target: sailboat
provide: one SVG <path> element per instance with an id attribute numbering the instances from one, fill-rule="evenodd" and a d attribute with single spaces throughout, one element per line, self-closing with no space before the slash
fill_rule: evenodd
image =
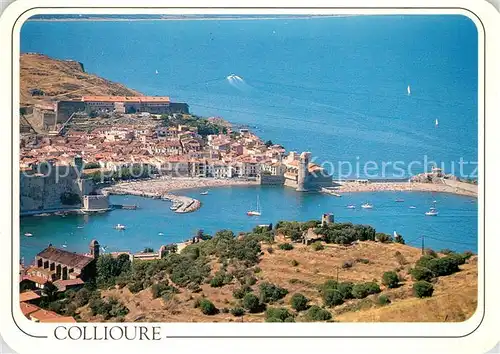
<path id="1" fill-rule="evenodd" d="M 201 195 L 208 195 L 208 191 L 204 191 L 199 194 Z"/>
<path id="2" fill-rule="evenodd" d="M 247 212 L 247 215 L 250 216 L 259 216 L 261 215 L 261 211 L 260 206 L 259 196 L 257 196 L 257 206 L 256 210 L 252 210 Z"/>
<path id="3" fill-rule="evenodd" d="M 157 76 L 159 74 L 158 70 L 156 70 L 155 73 Z"/>
<path id="4" fill-rule="evenodd" d="M 367 202 L 363 204 L 360 206 L 364 209 L 372 209 L 373 207 L 373 205 Z"/>
<path id="5" fill-rule="evenodd" d="M 437 117 L 435 120 L 435 126 L 437 127 L 439 123 Z"/>
<path id="6" fill-rule="evenodd" d="M 407 93 L 409 97 L 411 94 L 411 89 L 409 84 L 407 87 Z"/>
<path id="7" fill-rule="evenodd" d="M 425 212 L 425 215 L 428 216 L 437 216 L 438 214 L 438 212 L 436 208 L 435 209 L 435 205 L 436 201 L 433 202 L 433 207 L 430 208 L 429 211 Z"/>

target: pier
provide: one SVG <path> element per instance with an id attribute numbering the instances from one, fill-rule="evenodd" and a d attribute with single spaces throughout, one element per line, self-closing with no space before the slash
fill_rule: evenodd
<path id="1" fill-rule="evenodd" d="M 139 191 L 122 187 L 113 186 L 103 189 L 103 193 L 118 195 L 132 195 L 144 197 L 169 201 L 173 204 L 177 204 L 179 206 L 173 211 L 176 213 L 186 213 L 193 212 L 197 210 L 201 207 L 201 202 L 196 199 L 184 196 L 179 196 L 171 194 L 164 194 L 148 192 Z M 121 209 L 136 209 L 138 206 L 123 206 L 122 204 Z"/>

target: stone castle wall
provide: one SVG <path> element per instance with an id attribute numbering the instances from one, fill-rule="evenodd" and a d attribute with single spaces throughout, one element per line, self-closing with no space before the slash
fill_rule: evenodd
<path id="1" fill-rule="evenodd" d="M 61 196 L 65 193 L 77 194 L 83 201 L 83 195 L 93 192 L 93 183 L 89 180 L 80 180 L 77 173 L 71 165 L 57 168 L 51 168 L 50 173 L 42 174 L 32 174 L 20 173 L 20 209 L 21 213 L 26 212 L 70 208 L 80 208 L 83 202 L 73 205 L 66 205 L 62 203 Z"/>

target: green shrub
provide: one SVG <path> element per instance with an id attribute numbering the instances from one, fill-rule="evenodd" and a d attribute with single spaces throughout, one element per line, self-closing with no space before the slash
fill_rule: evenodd
<path id="1" fill-rule="evenodd" d="M 331 319 L 332 317 L 331 313 L 328 311 L 319 307 L 320 306 L 313 305 L 315 306 L 311 306 L 307 312 L 307 316 L 305 317 L 309 320 L 314 321 L 326 321 Z"/>
<path id="2" fill-rule="evenodd" d="M 428 255 L 433 257 L 436 258 L 438 257 L 437 253 L 433 250 L 429 248 L 426 248 L 424 251 L 424 255 Z"/>
<path id="3" fill-rule="evenodd" d="M 282 243 L 284 244 L 280 244 L 279 247 L 282 250 L 287 250 L 285 251 L 291 250 L 295 247 L 290 243 Z"/>
<path id="4" fill-rule="evenodd" d="M 210 300 L 206 299 L 201 299 L 199 303 L 199 307 L 203 314 L 208 315 L 213 315 L 217 313 L 217 309 L 213 303 Z"/>
<path id="5" fill-rule="evenodd" d="M 215 275 L 210 281 L 210 286 L 213 287 L 222 287 L 224 284 L 224 277 L 221 275 Z"/>
<path id="6" fill-rule="evenodd" d="M 293 321 L 293 314 L 288 311 L 288 309 L 284 308 L 268 308 L 266 311 L 266 322 L 288 322 L 292 321 L 287 319 L 291 318 Z"/>
<path id="7" fill-rule="evenodd" d="M 436 257 L 426 254 L 428 255 L 424 255 L 416 262 L 416 266 L 424 267 L 425 268 L 429 268 L 428 266 L 429 262 L 435 259 L 436 259 Z"/>
<path id="8" fill-rule="evenodd" d="M 274 284 L 269 283 L 265 282 L 267 283 L 262 283 L 259 288 L 260 288 L 260 299 L 262 303 L 272 303 L 277 301 L 283 298 L 288 294 L 288 290 L 285 289 L 278 286 Z"/>
<path id="9" fill-rule="evenodd" d="M 392 236 L 384 233 L 376 233 L 375 238 L 376 241 L 383 243 L 388 243 L 393 241 L 392 238 Z"/>
<path id="10" fill-rule="evenodd" d="M 319 241 L 317 241 L 311 244 L 311 248 L 315 251 L 319 251 L 324 249 L 324 245 Z"/>
<path id="11" fill-rule="evenodd" d="M 248 310 L 249 312 L 253 313 L 261 311 L 262 307 L 261 305 L 258 297 L 251 293 L 247 293 L 243 298 L 243 299 L 242 303 L 244 308 Z"/>
<path id="12" fill-rule="evenodd" d="M 337 290 L 331 289 L 327 289 L 323 294 L 323 301 L 325 306 L 331 307 L 335 306 L 340 305 L 344 302 L 344 299 L 341 293 Z"/>
<path id="13" fill-rule="evenodd" d="M 390 303 L 391 302 L 387 296 L 383 294 L 379 296 L 378 297 L 377 302 L 378 300 L 379 305 L 386 305 Z"/>
<path id="14" fill-rule="evenodd" d="M 302 311 L 307 309 L 307 305 L 309 300 L 303 295 L 299 293 L 295 293 L 292 297 L 290 303 L 292 308 L 296 310 L 297 311 Z"/>
<path id="15" fill-rule="evenodd" d="M 360 299 L 365 298 L 366 296 L 380 292 L 380 289 L 378 285 L 374 282 L 366 282 L 368 283 L 364 283 L 356 284 L 353 286 L 352 293 L 355 298 Z"/>
<path id="16" fill-rule="evenodd" d="M 414 280 L 418 281 L 423 280 L 427 281 L 431 281 L 434 275 L 432 271 L 427 268 L 421 267 L 416 267 L 411 270 L 410 274 L 411 274 Z"/>
<path id="17" fill-rule="evenodd" d="M 134 281 L 128 285 L 129 290 L 133 293 L 137 293 L 143 290 L 143 283 L 140 281 Z"/>
<path id="18" fill-rule="evenodd" d="M 382 283 L 389 288 L 395 288 L 398 286 L 399 282 L 399 278 L 397 273 L 393 271 L 389 271 L 384 273 L 382 279 Z"/>
<path id="19" fill-rule="evenodd" d="M 452 274 L 459 271 L 459 265 L 462 259 L 459 257 L 451 256 L 447 256 L 442 258 L 437 258 L 430 260 L 427 264 L 427 268 L 431 270 L 436 276 L 444 276 Z"/>
<path id="20" fill-rule="evenodd" d="M 233 291 L 233 297 L 237 299 L 241 299 L 248 293 L 252 291 L 252 289 L 248 286 L 245 285 Z"/>
<path id="21" fill-rule="evenodd" d="M 439 253 L 446 255 L 456 254 L 455 253 L 455 251 L 448 249 L 445 248 L 445 249 L 440 250 Z"/>
<path id="22" fill-rule="evenodd" d="M 299 265 L 299 262 L 297 260 L 293 259 L 290 261 L 290 263 L 293 267 L 294 265 L 294 267 Z"/>
<path id="23" fill-rule="evenodd" d="M 338 290 L 341 294 L 344 300 L 353 298 L 352 292 L 353 286 L 354 284 L 350 282 L 340 282 L 342 283 L 338 283 L 336 290 Z"/>
<path id="24" fill-rule="evenodd" d="M 243 316 L 245 312 L 243 308 L 239 307 L 235 307 L 230 310 L 230 312 L 233 316 L 238 317 Z"/>
<path id="25" fill-rule="evenodd" d="M 420 298 L 427 297 L 431 297 L 433 293 L 434 289 L 432 284 L 428 282 L 424 281 L 419 281 L 413 284 L 413 292 L 415 296 Z"/>

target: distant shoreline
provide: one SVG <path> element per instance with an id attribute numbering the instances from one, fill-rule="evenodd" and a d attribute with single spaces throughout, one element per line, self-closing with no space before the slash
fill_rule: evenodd
<path id="1" fill-rule="evenodd" d="M 368 183 L 350 182 L 341 182 L 338 187 L 332 189 L 341 195 L 344 193 L 369 192 L 391 191 L 396 192 L 400 191 L 417 192 L 430 192 L 447 193 L 478 198 L 477 186 L 462 182 L 458 182 L 453 186 L 445 184 L 411 182 L 372 182 Z"/>
<path id="2" fill-rule="evenodd" d="M 166 18 L 112 18 L 110 17 L 94 18 L 42 18 L 29 19 L 25 22 L 60 22 L 91 21 L 111 22 L 136 21 L 183 21 L 187 20 L 196 21 L 210 21 L 219 20 L 223 21 L 234 20 L 290 20 L 322 18 L 347 17 L 358 16 L 359 15 L 344 14 L 346 15 L 306 15 L 288 16 L 280 17 L 276 16 L 268 17 L 246 17 L 242 16 L 222 17 L 191 17 L 187 16 Z"/>

